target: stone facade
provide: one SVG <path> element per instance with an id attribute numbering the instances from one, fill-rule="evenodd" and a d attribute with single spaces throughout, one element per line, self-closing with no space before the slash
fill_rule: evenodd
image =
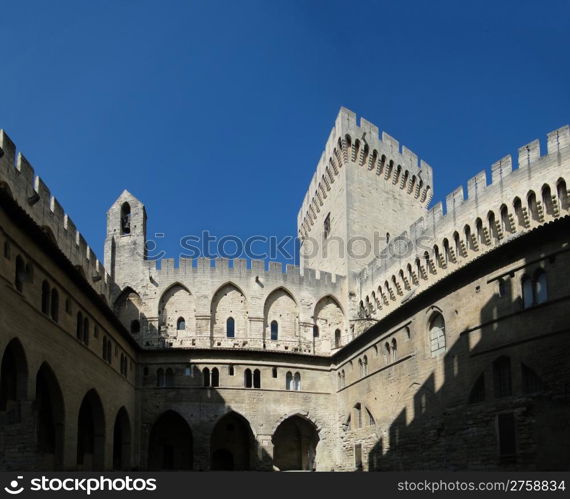
<path id="1" fill-rule="evenodd" d="M 570 297 L 569 202 L 566 184 L 570 162 L 570 130 L 567 126 L 548 134 L 546 155 L 541 156 L 538 140 L 520 149 L 515 170 L 509 155 L 493 165 L 489 184 L 483 171 L 447 197 L 445 203 L 428 208 L 433 192 L 432 168 L 386 133 L 342 107 L 299 212 L 298 230 L 303 246 L 301 267 L 256 261 L 213 259 L 149 260 L 145 251 L 147 208 L 126 190 L 108 211 L 104 267 L 54 197 L 3 131 L 0 135 L 0 353 L 0 469 L 314 469 L 318 470 L 499 469 L 566 469 L 570 468 L 570 433 L 567 426 L 570 404 L 570 325 L 566 311 Z"/>

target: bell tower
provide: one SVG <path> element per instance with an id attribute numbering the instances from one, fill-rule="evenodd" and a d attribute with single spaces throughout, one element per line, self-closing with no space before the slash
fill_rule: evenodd
<path id="1" fill-rule="evenodd" d="M 146 247 L 146 227 L 147 219 L 145 207 L 139 200 L 125 189 L 107 212 L 107 231 L 105 243 L 104 258 L 105 267 L 117 284 L 121 287 L 126 283 L 137 279 L 140 274 L 141 267 L 147 256 Z"/>

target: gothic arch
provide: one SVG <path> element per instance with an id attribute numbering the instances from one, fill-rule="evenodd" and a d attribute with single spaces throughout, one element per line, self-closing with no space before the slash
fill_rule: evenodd
<path id="1" fill-rule="evenodd" d="M 343 310 L 337 299 L 331 295 L 326 295 L 319 300 L 315 305 L 313 314 L 314 324 L 318 327 L 320 332 L 324 333 L 324 337 L 325 337 L 333 341 L 335 330 L 340 329 L 341 331 L 345 329 L 345 319 Z"/>
<path id="2" fill-rule="evenodd" d="M 154 471 L 163 470 L 191 470 L 193 467 L 193 434 L 189 423 L 179 412 L 172 410 L 167 410 L 157 416 L 151 428 L 148 444 L 148 459 L 147 468 Z"/>
<path id="3" fill-rule="evenodd" d="M 272 337 L 270 329 L 272 323 L 277 323 L 278 332 L 277 336 L 277 340 L 294 340 L 296 333 L 299 313 L 298 310 L 298 305 L 291 292 L 283 287 L 278 287 L 268 294 L 264 304 L 264 317 L 265 339 L 268 340 Z"/>
<path id="4" fill-rule="evenodd" d="M 39 452 L 42 456 L 42 462 L 46 464 L 49 469 L 58 469 L 63 463 L 65 420 L 65 405 L 63 395 L 57 378 L 51 367 L 47 362 L 43 362 L 36 374 L 35 381 L 35 396 L 36 436 L 36 445 Z"/>
<path id="5" fill-rule="evenodd" d="M 195 305 L 195 298 L 187 287 L 179 282 L 175 282 L 168 286 L 162 294 L 159 303 L 159 307 L 158 311 L 160 327 L 169 332 L 176 332 L 177 324 L 179 318 L 184 318 L 185 324 L 185 331 L 191 333 L 196 332 Z"/>
<path id="6" fill-rule="evenodd" d="M 245 295 L 241 288 L 230 280 L 219 287 L 213 295 L 211 301 L 211 332 L 213 336 L 224 337 L 246 338 L 249 336 L 248 311 L 248 303 Z M 233 318 L 233 336 L 229 335 L 227 329 L 228 319 Z"/>
<path id="7" fill-rule="evenodd" d="M 255 469 L 256 465 L 257 443 L 255 434 L 249 421 L 242 415 L 236 411 L 230 410 L 219 418 L 213 427 L 210 437 L 210 468 L 214 470 L 242 470 Z"/>
<path id="8" fill-rule="evenodd" d="M 124 288 L 116 299 L 114 303 L 113 309 L 121 322 L 127 330 L 131 330 L 131 324 L 135 321 L 141 322 L 143 302 L 138 292 L 136 292 L 132 287 L 128 286 Z"/>

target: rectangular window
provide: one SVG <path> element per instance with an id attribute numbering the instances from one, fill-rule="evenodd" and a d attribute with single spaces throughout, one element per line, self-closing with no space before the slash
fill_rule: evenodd
<path id="1" fill-rule="evenodd" d="M 515 418 L 513 413 L 506 413 L 497 415 L 498 445 L 499 443 L 499 456 L 503 462 L 507 461 L 511 462 L 515 460 L 516 450 L 516 431 Z"/>

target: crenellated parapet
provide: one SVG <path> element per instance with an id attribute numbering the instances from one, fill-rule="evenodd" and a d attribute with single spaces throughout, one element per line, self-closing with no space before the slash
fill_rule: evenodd
<path id="1" fill-rule="evenodd" d="M 111 293 L 112 282 L 111 278 L 69 216 L 44 182 L 35 172 L 33 168 L 22 153 L 17 151 L 16 146 L 4 131 L 0 129 L 0 184 L 40 227 L 45 231 L 74 266 L 80 270 L 86 280 L 97 292 L 108 300 Z"/>
<path id="2" fill-rule="evenodd" d="M 281 263 L 257 260 L 249 261 L 242 259 L 206 258 L 188 259 L 145 261 L 145 272 L 133 275 L 131 280 L 123 284 L 123 293 L 114 300 L 119 315 L 127 327 L 132 319 L 141 322 L 141 333 L 136 336 L 141 345 L 147 347 L 206 348 L 231 348 L 281 351 L 309 354 L 327 354 L 348 341 L 348 328 L 342 305 L 342 299 L 346 294 L 346 278 L 289 265 L 284 269 Z M 338 328 L 341 333 L 336 347 L 334 335 Z M 233 319 L 232 334 L 228 330 L 228 318 Z M 278 330 L 273 331 L 272 324 L 275 320 Z M 180 329 L 179 320 L 185 324 Z"/>
<path id="3" fill-rule="evenodd" d="M 540 141 L 536 140 L 518 149 L 517 169 L 513 165 L 510 154 L 491 165 L 491 176 L 483 170 L 467 182 L 467 192 L 460 186 L 429 210 L 426 215 L 411 225 L 408 230 L 393 239 L 380 256 L 376 258 L 357 276 L 361 290 L 358 314 L 362 316 L 382 317 L 447 276 L 486 253 L 527 232 L 558 218 L 568 216 L 570 207 L 567 187 L 570 175 L 570 129 L 568 125 L 548 134 L 546 154 L 540 155 Z"/>
<path id="4" fill-rule="evenodd" d="M 423 206 L 428 205 L 433 193 L 433 176 L 432 169 L 424 160 L 419 160 L 417 155 L 405 146 L 400 146 L 399 142 L 384 131 L 380 134 L 378 127 L 363 118 L 358 122 L 354 112 L 342 107 L 331 131 L 298 214 L 298 228 L 300 237 L 307 237 L 311 227 L 315 223 L 332 187 L 343 169 L 349 166 L 369 171 L 370 181 L 383 182 L 406 194 Z"/>

